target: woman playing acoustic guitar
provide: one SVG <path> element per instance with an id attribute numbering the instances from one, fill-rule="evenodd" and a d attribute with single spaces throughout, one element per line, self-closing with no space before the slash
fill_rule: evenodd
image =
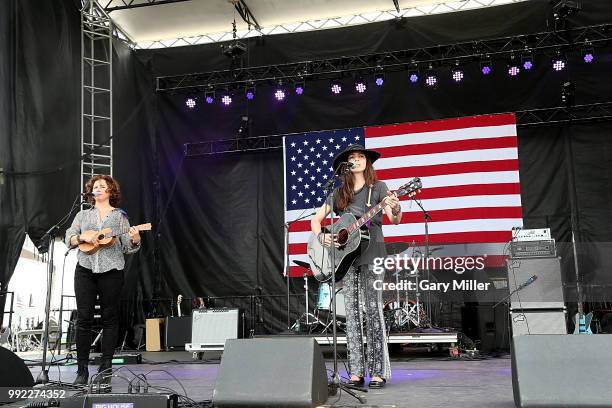
<path id="1" fill-rule="evenodd" d="M 101 347 L 102 351 L 102 358 L 98 373 L 110 374 L 111 363 L 118 335 L 118 313 L 121 290 L 123 284 L 124 254 L 131 254 L 139 251 L 141 239 L 138 229 L 130 226 L 127 215 L 124 211 L 116 207 L 120 200 L 120 186 L 112 177 L 105 175 L 96 175 L 86 183 L 85 190 L 89 202 L 95 206 L 90 209 L 81 210 L 75 217 L 70 228 L 66 232 L 65 241 L 67 246 L 75 247 L 82 243 L 89 243 L 95 247 L 99 246 L 98 239 L 100 230 L 109 228 L 119 237 L 109 245 L 99 248 L 94 254 L 88 255 L 79 249 L 77 256 L 78 262 L 75 272 L 74 287 L 77 305 L 77 323 L 76 336 L 78 371 L 74 384 L 87 384 L 89 376 L 88 365 L 96 296 L 100 298 L 103 332 Z M 110 377 L 102 377 L 101 382 L 110 382 Z"/>
<path id="2" fill-rule="evenodd" d="M 351 385 L 363 386 L 367 368 L 371 377 L 369 388 L 383 388 L 391 374 L 387 345 L 381 291 L 377 291 L 374 286 L 374 281 L 381 278 L 374 274 L 371 267 L 374 258 L 386 256 L 382 226 L 382 212 L 371 219 L 369 227 L 362 230 L 361 252 L 344 278 L 345 301 L 347 325 L 346 329 L 349 366 Z M 399 224 L 402 216 L 398 197 L 389 191 L 385 183 L 377 180 L 376 173 L 372 163 L 381 156 L 378 152 L 365 149 L 362 145 L 352 144 L 334 159 L 333 167 L 336 172 L 340 166 L 346 166 L 346 162 L 352 163 L 352 168 L 344 173 L 341 186 L 334 190 L 333 199 L 319 208 L 311 221 L 311 229 L 323 245 L 330 247 L 332 243 L 331 234 L 321 233 L 321 223 L 332 210 L 340 216 L 348 212 L 359 218 L 389 195 L 384 211 L 390 221 L 395 224 Z M 363 332 L 367 333 L 367 359 L 363 347 Z M 360 305 L 365 303 L 365 316 Z M 365 317 L 365 328 L 363 323 Z"/>

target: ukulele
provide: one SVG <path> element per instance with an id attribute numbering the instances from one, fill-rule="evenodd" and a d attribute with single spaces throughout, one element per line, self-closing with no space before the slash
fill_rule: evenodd
<path id="1" fill-rule="evenodd" d="M 92 255 L 102 248 L 110 247 L 110 246 L 114 245 L 117 236 L 127 233 L 130 230 L 125 230 L 114 233 L 110 228 L 106 228 L 99 231 L 95 231 L 89 230 L 84 232 L 83 234 L 88 233 L 95 233 L 98 241 L 96 245 L 92 244 L 88 242 L 83 242 L 79 244 L 79 250 L 89 255 Z M 133 226 L 139 231 L 150 231 L 152 228 L 151 223 L 146 223 L 148 224 L 144 224 Z"/>

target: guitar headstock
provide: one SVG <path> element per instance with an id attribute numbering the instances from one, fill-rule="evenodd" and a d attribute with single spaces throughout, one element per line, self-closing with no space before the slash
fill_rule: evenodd
<path id="1" fill-rule="evenodd" d="M 406 195 L 412 197 L 419 193 L 422 187 L 422 183 L 421 178 L 415 177 L 407 183 L 403 185 L 398 188 L 395 193 L 399 197 Z"/>
<path id="2" fill-rule="evenodd" d="M 179 306 L 182 301 L 183 299 L 183 296 L 179 294 L 177 298 L 177 303 Z"/>

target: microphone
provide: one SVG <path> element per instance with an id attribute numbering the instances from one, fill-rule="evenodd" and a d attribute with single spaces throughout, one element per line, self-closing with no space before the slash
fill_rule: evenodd
<path id="1" fill-rule="evenodd" d="M 88 193 L 81 193 L 81 196 L 85 198 L 90 197 L 95 197 L 99 194 L 94 192 L 90 192 Z"/>
<path id="2" fill-rule="evenodd" d="M 535 275 L 533 275 L 523 283 L 517 288 L 517 291 L 522 289 L 531 284 L 536 280 L 537 280 L 537 276 Z"/>

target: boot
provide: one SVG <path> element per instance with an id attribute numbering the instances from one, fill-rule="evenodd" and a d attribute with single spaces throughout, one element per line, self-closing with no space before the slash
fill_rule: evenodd
<path id="1" fill-rule="evenodd" d="M 75 385 L 86 385 L 88 382 L 89 378 L 88 365 L 88 361 L 79 361 L 78 363 L 78 367 L 77 376 L 73 383 Z"/>
<path id="2" fill-rule="evenodd" d="M 112 364 L 112 359 L 108 358 L 102 358 L 100 365 L 98 369 L 98 374 L 96 382 L 100 384 L 111 384 Z"/>

